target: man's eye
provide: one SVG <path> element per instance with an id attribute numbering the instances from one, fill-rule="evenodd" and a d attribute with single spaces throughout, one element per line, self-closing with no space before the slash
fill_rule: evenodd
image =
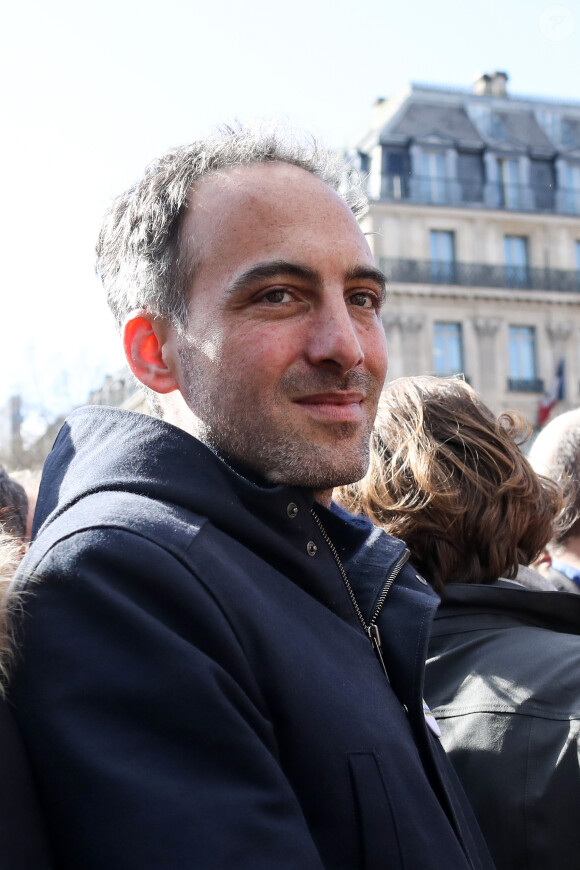
<path id="1" fill-rule="evenodd" d="M 379 307 L 379 301 L 375 294 L 368 292 L 360 292 L 353 294 L 350 298 L 350 303 L 358 307 L 371 309 Z"/>
<path id="2" fill-rule="evenodd" d="M 270 303 L 277 304 L 288 302 L 291 300 L 291 295 L 288 290 L 282 288 L 279 288 L 268 291 L 262 298 L 263 300 Z"/>

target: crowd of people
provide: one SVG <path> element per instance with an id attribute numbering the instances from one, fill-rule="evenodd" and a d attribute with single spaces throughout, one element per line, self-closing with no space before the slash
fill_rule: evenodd
<path id="1" fill-rule="evenodd" d="M 385 384 L 387 357 L 381 314 L 386 288 L 358 222 L 366 203 L 359 181 L 313 140 L 239 126 L 167 153 L 112 204 L 98 242 L 98 271 L 122 333 L 127 362 L 150 400 L 151 416 L 97 405 L 72 412 L 47 459 L 38 494 L 0 472 L 0 677 L 0 866 L 16 870 L 470 870 L 573 870 L 580 847 L 575 811 L 580 784 L 580 412 L 563 413 L 540 433 L 527 460 L 521 448 L 531 432 L 517 413 L 494 414 L 461 378 L 409 377 Z"/>
<path id="2" fill-rule="evenodd" d="M 580 606 L 578 583 L 569 595 L 553 582 L 545 554 L 571 534 L 578 517 L 574 503 L 580 494 L 580 416 L 573 411 L 575 456 L 571 449 L 554 479 L 567 482 L 568 502 L 556 481 L 536 474 L 518 446 L 529 437 L 529 424 L 515 412 L 494 416 L 470 386 L 460 379 L 409 377 L 388 384 L 381 399 L 374 429 L 369 473 L 363 480 L 340 489 L 337 498 L 347 509 L 367 516 L 383 529 L 407 542 L 413 563 L 442 597 L 431 633 L 426 669 L 425 694 L 442 731 L 442 740 L 470 800 L 498 868 L 573 868 L 580 853 L 580 834 L 573 809 L 580 792 Z M 545 428 L 535 444 L 534 455 L 539 458 L 548 444 L 551 456 L 563 415 Z M 547 578 L 532 567 L 548 567 Z"/>

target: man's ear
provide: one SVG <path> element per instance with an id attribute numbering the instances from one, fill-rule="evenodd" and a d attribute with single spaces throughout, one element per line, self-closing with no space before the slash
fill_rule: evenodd
<path id="1" fill-rule="evenodd" d="M 550 554 L 547 549 L 543 549 L 539 555 L 533 563 L 531 563 L 531 567 L 537 571 L 545 576 L 548 576 L 548 572 L 552 564 L 552 558 Z"/>
<path id="2" fill-rule="evenodd" d="M 155 392 L 164 394 L 179 389 L 173 370 L 171 348 L 172 330 L 165 320 L 155 317 L 150 313 L 141 310 L 133 313 L 127 319 L 123 328 L 123 344 L 128 365 L 137 379 L 147 387 Z"/>

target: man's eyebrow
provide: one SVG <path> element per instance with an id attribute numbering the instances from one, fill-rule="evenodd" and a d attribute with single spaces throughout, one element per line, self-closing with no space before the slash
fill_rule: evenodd
<path id="1" fill-rule="evenodd" d="M 315 270 L 301 264 L 283 260 L 275 260 L 264 263 L 259 263 L 251 267 L 236 278 L 228 287 L 228 293 L 233 294 L 247 289 L 257 282 L 285 275 L 308 281 L 319 286 L 322 282 L 319 273 Z"/>
<path id="2" fill-rule="evenodd" d="M 350 268 L 345 275 L 345 281 L 348 282 L 360 280 L 364 281 L 369 280 L 378 285 L 381 289 L 381 298 L 383 302 L 386 298 L 387 286 L 387 281 L 383 272 L 379 269 L 375 267 L 370 267 L 363 266 Z"/>
<path id="3" fill-rule="evenodd" d="M 284 260 L 275 260 L 254 265 L 237 277 L 228 288 L 228 294 L 234 294 L 248 289 L 257 282 L 286 275 L 306 281 L 318 287 L 322 286 L 322 280 L 318 271 L 302 264 Z M 387 281 L 382 271 L 374 267 L 366 266 L 356 266 L 347 270 L 344 276 L 345 282 L 370 280 L 381 288 L 381 300 L 385 300 Z"/>

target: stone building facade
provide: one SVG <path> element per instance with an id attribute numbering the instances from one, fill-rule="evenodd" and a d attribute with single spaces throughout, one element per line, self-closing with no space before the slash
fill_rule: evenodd
<path id="1" fill-rule="evenodd" d="M 507 91 L 507 74 L 498 72 L 480 77 L 471 89 L 462 90 L 414 84 L 401 96 L 376 102 L 372 126 L 356 143 L 348 156 L 366 177 L 371 205 L 363 224 L 375 256 L 390 281 L 384 317 L 390 352 L 389 378 L 416 373 L 452 374 L 461 371 L 496 412 L 515 407 L 535 425 L 540 398 L 550 391 L 558 365 L 564 360 L 565 395 L 558 412 L 580 404 L 580 104 L 512 96 Z"/>

